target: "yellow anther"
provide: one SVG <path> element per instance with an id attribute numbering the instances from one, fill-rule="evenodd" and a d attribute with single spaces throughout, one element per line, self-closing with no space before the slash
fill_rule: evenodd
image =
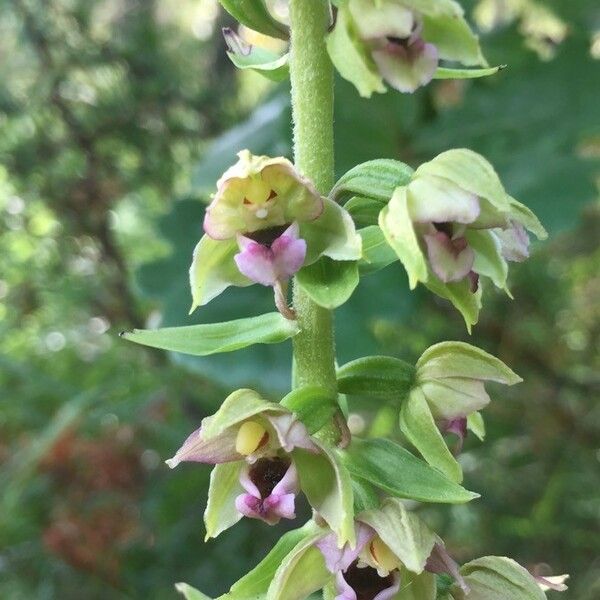
<path id="1" fill-rule="evenodd" d="M 237 434 L 235 447 L 237 452 L 243 456 L 247 456 L 253 453 L 264 443 L 263 439 L 268 435 L 267 430 L 259 423 L 255 421 L 246 421 L 241 426 Z"/>
<path id="2" fill-rule="evenodd" d="M 384 542 L 377 536 L 370 544 L 370 551 L 372 556 L 375 561 L 384 571 L 389 572 L 399 567 L 400 566 L 400 562 L 396 556 Z"/>
<path id="3" fill-rule="evenodd" d="M 248 180 L 245 185 L 245 195 L 252 204 L 260 206 L 266 202 L 269 198 L 272 190 L 270 184 L 257 177 L 253 177 Z"/>

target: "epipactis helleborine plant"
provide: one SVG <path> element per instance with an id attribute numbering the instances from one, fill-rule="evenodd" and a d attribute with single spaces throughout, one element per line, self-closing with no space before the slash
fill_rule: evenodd
<path id="1" fill-rule="evenodd" d="M 270 14 L 264 0 L 219 0 L 240 23 L 269 36 L 292 40 L 289 55 L 279 57 L 239 42 L 234 31 L 226 31 L 232 60 L 241 68 L 253 68 L 274 79 L 291 76 L 295 164 L 283 157 L 256 156 L 240 148 L 237 162 L 225 171 L 205 212 L 204 233 L 194 251 L 190 274 L 193 310 L 218 297 L 227 287 L 257 284 L 273 288 L 277 312 L 229 322 L 125 333 L 125 338 L 157 347 L 202 356 L 293 338 L 293 390 L 277 403 L 250 389 L 236 390 L 186 440 L 167 465 L 193 462 L 213 465 L 204 520 L 207 538 L 215 537 L 245 516 L 273 525 L 295 517 L 301 491 L 313 510 L 312 518 L 302 527 L 285 533 L 261 563 L 231 587 L 222 600 L 302 600 L 322 589 L 326 600 L 544 600 L 547 589 L 564 590 L 566 576 L 535 576 L 507 557 L 487 556 L 459 566 L 419 513 L 418 502 L 467 503 L 478 495 L 463 488 L 459 453 L 469 430 L 483 441 L 486 429 L 480 412 L 490 401 L 486 384 L 516 385 L 521 379 L 498 358 L 463 342 L 442 342 L 427 349 L 414 366 L 394 357 L 365 357 L 337 368 L 331 310 L 349 299 L 367 262 L 370 272 L 399 260 L 407 271 L 410 290 L 420 283 L 458 308 L 470 331 L 481 309 L 482 283 L 487 279 L 508 293 L 508 263 L 524 261 L 530 253 L 528 231 L 543 239 L 547 233 L 532 212 L 506 192 L 495 170 L 483 156 L 466 149 L 448 150 L 415 168 L 390 159 L 369 161 L 352 169 L 333 186 L 333 66 L 366 97 L 389 88 L 410 93 L 436 78 L 489 76 L 499 69 L 457 69 L 440 65 L 445 60 L 468 66 L 486 66 L 477 38 L 466 21 L 461 6 L 453 0 L 289 0 L 289 28 Z M 374 413 L 397 416 L 403 437 L 423 458 L 410 453 L 390 426 L 388 438 L 351 435 L 346 422 L 354 394 L 370 398 Z M 348 203 L 369 208 L 368 232 L 385 258 L 374 262 L 372 244 L 365 251 L 351 211 L 334 201 L 342 188 L 355 197 Z M 207 596 L 183 583 L 176 587 L 190 600 L 210 600 Z M 294 279 L 294 305 L 288 305 L 288 283 Z M 268 390 L 267 371 L 252 374 Z"/>

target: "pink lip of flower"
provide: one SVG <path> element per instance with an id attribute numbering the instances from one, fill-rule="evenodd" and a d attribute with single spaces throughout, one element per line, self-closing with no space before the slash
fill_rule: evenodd
<path id="1" fill-rule="evenodd" d="M 444 433 L 451 433 L 457 436 L 458 442 L 453 450 L 453 454 L 456 455 L 461 452 L 467 433 L 467 421 L 466 417 L 458 417 L 454 419 L 440 421 L 439 426 L 440 430 Z"/>
<path id="2" fill-rule="evenodd" d="M 235 502 L 236 508 L 241 514 L 250 518 L 260 519 L 271 525 L 277 524 L 282 518 L 289 519 L 295 518 L 295 498 L 299 490 L 299 483 L 296 469 L 293 463 L 290 463 L 282 478 L 264 498 L 257 484 L 253 479 L 253 472 L 256 472 L 256 466 L 248 466 L 240 473 L 240 483 L 247 492 L 237 497 Z M 267 462 L 271 462 L 282 459 L 272 459 L 266 458 L 261 460 Z"/>
<path id="3" fill-rule="evenodd" d="M 254 282 L 267 286 L 273 286 L 288 281 L 302 266 L 305 260 L 307 247 L 305 240 L 299 238 L 299 225 L 294 223 L 277 238 L 273 242 L 270 246 L 261 244 L 245 236 L 238 236 L 238 242 L 241 252 L 236 254 L 234 258 L 240 272 Z"/>

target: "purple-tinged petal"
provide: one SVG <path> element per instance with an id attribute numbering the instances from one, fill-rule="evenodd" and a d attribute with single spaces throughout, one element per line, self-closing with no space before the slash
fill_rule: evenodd
<path id="1" fill-rule="evenodd" d="M 266 414 L 265 416 L 269 421 L 276 433 L 282 449 L 289 453 L 295 448 L 302 448 L 312 452 L 317 453 L 318 449 L 312 441 L 305 425 L 292 414 L 282 414 L 273 416 Z"/>
<path id="2" fill-rule="evenodd" d="M 280 237 L 275 240 L 271 246 L 271 250 L 273 254 L 273 267 L 278 281 L 286 281 L 298 272 L 303 265 L 306 255 L 307 248 L 306 241 L 298 238 L 299 232 L 299 228 L 297 223 L 293 223 Z"/>
<path id="3" fill-rule="evenodd" d="M 344 573 L 340 572 L 336 573 L 336 590 L 338 594 L 335 600 L 392 600 L 396 595 L 400 588 L 400 575 L 397 570 L 383 577 L 380 576 L 375 569 L 369 566 L 361 566 L 356 560 Z"/>
<path id="4" fill-rule="evenodd" d="M 235 449 L 237 430 L 227 430 L 217 437 L 209 440 L 203 440 L 202 435 L 201 427 L 188 436 L 184 443 L 176 453 L 174 457 L 164 462 L 171 468 L 175 468 L 180 462 L 198 462 L 208 464 L 218 464 L 240 460 L 243 458 Z"/>
<path id="5" fill-rule="evenodd" d="M 553 590 L 556 591 L 566 591 L 569 587 L 564 583 L 569 577 L 568 573 L 563 575 L 555 576 L 542 576 L 534 575 L 534 578 L 542 590 L 543 591 Z"/>
<path id="6" fill-rule="evenodd" d="M 267 286 L 273 286 L 277 281 L 273 257 L 271 249 L 252 240 L 238 235 L 238 243 L 242 251 L 233 257 L 240 272 L 254 282 Z"/>
<path id="7" fill-rule="evenodd" d="M 506 260 L 514 262 L 524 262 L 529 256 L 529 238 L 526 230 L 521 224 L 513 222 L 511 228 L 503 230 L 495 228 L 494 232 L 500 242 L 502 255 Z"/>
<path id="8" fill-rule="evenodd" d="M 250 495 L 258 499 L 261 499 L 261 495 L 259 490 L 255 483 L 252 480 L 250 476 L 250 466 L 246 465 L 240 473 L 239 480 L 242 486 L 246 491 Z"/>
<path id="9" fill-rule="evenodd" d="M 348 5 L 352 19 L 361 39 L 368 41 L 389 37 L 398 38 L 408 38 L 415 27 L 415 16 L 410 10 L 394 0 L 377 1 L 377 7 L 372 0 L 351 0 Z"/>
<path id="10" fill-rule="evenodd" d="M 458 439 L 458 442 L 453 450 L 453 454 L 456 456 L 461 452 L 467 433 L 467 418 L 464 417 L 453 419 L 440 421 L 439 426 L 442 433 L 450 433 L 456 435 Z"/>
<path id="11" fill-rule="evenodd" d="M 445 546 L 441 543 L 436 543 L 426 563 L 425 570 L 434 574 L 447 574 L 453 577 L 461 589 L 467 594 L 470 590 L 459 570 L 459 565 L 451 557 L 446 550 Z"/>
<path id="12" fill-rule="evenodd" d="M 463 279 L 471 272 L 475 259 L 475 255 L 473 251 L 469 246 L 465 238 L 452 239 L 445 233 L 441 231 L 437 231 L 432 234 L 426 234 L 424 237 L 427 247 L 429 261 L 432 269 L 439 279 L 445 283 L 459 281 Z"/>
<path id="13" fill-rule="evenodd" d="M 277 519 L 277 521 L 282 518 L 289 519 L 293 519 L 296 517 L 295 512 L 295 503 L 296 493 L 290 493 L 288 494 L 279 495 L 273 494 L 263 501 L 263 508 L 267 519 Z"/>
<path id="14" fill-rule="evenodd" d="M 338 548 L 337 537 L 335 533 L 331 533 L 317 542 L 316 545 L 324 556 L 327 569 L 332 573 L 335 573 L 347 570 L 354 561 L 356 561 L 359 555 L 374 536 L 375 532 L 369 527 L 361 523 L 357 523 L 356 528 L 356 545 L 353 549 L 347 542 L 342 548 Z"/>
<path id="15" fill-rule="evenodd" d="M 296 467 L 293 462 L 292 462 L 281 480 L 276 484 L 271 493 L 272 496 L 282 496 L 292 494 L 297 494 L 299 490 L 299 481 Z"/>
<path id="16" fill-rule="evenodd" d="M 338 571 L 335 576 L 336 592 L 337 593 L 334 600 L 357 600 L 357 596 L 355 592 L 345 580 L 342 572 Z"/>
<path id="17" fill-rule="evenodd" d="M 392 87 L 401 92 L 412 93 L 418 88 L 425 85 L 431 81 L 438 66 L 439 60 L 437 48 L 431 44 L 428 44 L 418 39 L 412 43 L 389 41 L 381 48 L 377 48 L 372 51 L 372 56 L 382 77 Z"/>

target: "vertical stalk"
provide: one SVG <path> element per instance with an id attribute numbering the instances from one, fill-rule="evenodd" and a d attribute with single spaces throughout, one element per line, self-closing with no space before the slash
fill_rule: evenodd
<path id="1" fill-rule="evenodd" d="M 296 166 L 302 173 L 313 181 L 321 194 L 326 195 L 333 185 L 334 173 L 333 130 L 333 68 L 326 50 L 325 39 L 330 17 L 329 1 L 325 0 L 290 0 L 290 22 L 291 34 L 290 67 L 293 121 L 294 125 L 294 157 Z M 294 356 L 294 378 L 296 386 L 309 385 L 320 385 L 332 391 L 336 391 L 333 319 L 332 312 L 318 306 L 296 285 L 294 289 L 294 305 L 301 331 L 293 340 Z"/>

